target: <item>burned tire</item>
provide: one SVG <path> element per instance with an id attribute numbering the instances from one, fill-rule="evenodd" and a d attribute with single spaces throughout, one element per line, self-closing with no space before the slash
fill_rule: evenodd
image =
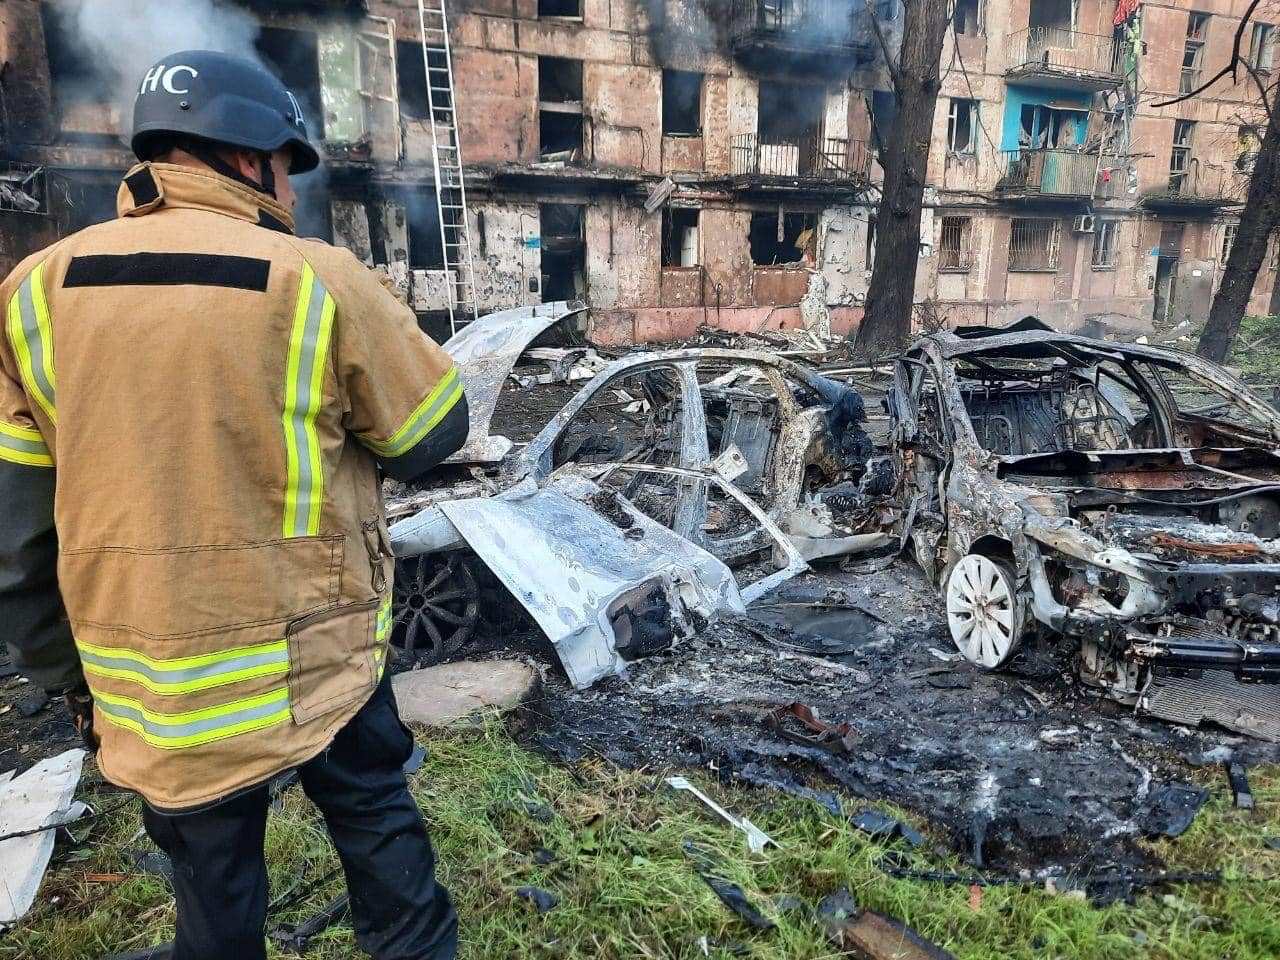
<path id="1" fill-rule="evenodd" d="M 393 624 L 391 642 L 404 662 L 424 664 L 437 663 L 459 650 L 473 634 L 479 614 L 479 593 L 474 575 L 465 557 L 456 550 L 445 554 L 429 554 L 398 561 L 393 589 Z"/>
<path id="2" fill-rule="evenodd" d="M 1010 563 L 979 554 L 968 554 L 955 565 L 948 578 L 945 592 L 948 626 L 957 648 L 969 661 L 986 669 L 995 669 L 1007 661 L 1016 649 L 1025 628 L 1023 604 L 1017 592 L 1016 577 Z"/>

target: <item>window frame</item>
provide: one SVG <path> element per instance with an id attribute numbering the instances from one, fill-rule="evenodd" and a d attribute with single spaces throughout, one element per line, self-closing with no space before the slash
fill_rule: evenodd
<path id="1" fill-rule="evenodd" d="M 972 98 L 951 97 L 949 101 L 947 124 L 947 151 L 950 155 L 969 157 L 976 155 L 980 102 Z M 961 109 L 968 110 L 968 145 L 962 149 L 956 147 L 955 141 Z"/>
<path id="2" fill-rule="evenodd" d="M 1121 223 L 1121 219 L 1104 219 L 1100 217 L 1095 220 L 1095 230 L 1091 255 L 1091 269 L 1097 271 L 1113 271 L 1117 269 L 1119 246 L 1118 240 Z"/>
<path id="3" fill-rule="evenodd" d="M 973 217 L 968 215 L 943 215 L 941 219 L 938 249 L 939 265 L 939 273 L 966 274 L 971 271 L 973 259 L 972 253 L 973 243 Z M 948 235 L 949 220 L 956 229 L 957 245 L 955 252 L 955 263 L 949 264 L 945 262 L 947 255 L 946 239 Z"/>
<path id="4" fill-rule="evenodd" d="M 1061 219 L 1046 217 L 1012 217 L 1010 221 L 1008 271 L 1030 273 L 1058 273 L 1061 263 Z M 1045 263 L 1041 265 L 1014 263 L 1014 234 L 1020 224 L 1037 224 L 1040 223 L 1049 224 L 1045 236 Z"/>

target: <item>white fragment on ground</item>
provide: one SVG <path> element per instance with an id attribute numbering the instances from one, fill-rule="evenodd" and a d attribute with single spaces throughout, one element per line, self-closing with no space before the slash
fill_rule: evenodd
<path id="1" fill-rule="evenodd" d="M 0 837 L 75 820 L 86 810 L 85 804 L 71 800 L 79 782 L 86 753 L 83 749 L 73 749 L 37 764 L 20 776 L 6 780 L 0 777 Z M 56 830 L 48 830 L 0 841 L 0 926 L 13 923 L 20 919 L 32 905 L 53 849 Z"/>
<path id="2" fill-rule="evenodd" d="M 676 776 L 666 778 L 666 783 L 674 789 L 689 792 L 699 799 L 710 809 L 736 828 L 744 832 L 750 851 L 757 854 L 763 853 L 766 845 L 771 844 L 775 847 L 781 846 L 757 827 L 747 818 L 733 815 L 710 798 L 684 777 Z"/>

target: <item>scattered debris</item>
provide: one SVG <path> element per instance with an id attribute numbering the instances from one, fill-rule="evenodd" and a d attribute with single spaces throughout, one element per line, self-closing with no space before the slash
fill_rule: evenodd
<path id="1" fill-rule="evenodd" d="M 316 914 L 294 926 L 280 926 L 272 930 L 270 937 L 279 944 L 281 948 L 297 954 L 305 953 L 308 948 L 310 940 L 344 919 L 349 911 L 349 896 L 344 893 L 325 906 Z"/>
<path id="2" fill-rule="evenodd" d="M 856 828 L 876 837 L 888 838 L 901 837 L 914 846 L 921 846 L 924 842 L 923 836 L 909 825 L 874 809 L 866 809 L 850 817 L 850 823 Z"/>
<path id="3" fill-rule="evenodd" d="M 1242 763 L 1232 762 L 1226 765 L 1227 774 L 1233 795 L 1234 806 L 1239 809 L 1253 809 L 1256 804 L 1248 782 L 1245 767 Z"/>
<path id="4" fill-rule="evenodd" d="M 778 847 L 777 843 L 765 834 L 748 819 L 736 817 L 712 800 L 685 778 L 677 776 L 665 779 L 667 784 L 677 790 L 690 792 L 714 812 L 746 835 L 748 847 L 752 853 L 762 853 L 768 844 Z"/>
<path id="5" fill-rule="evenodd" d="M 817 910 L 819 922 L 829 937 L 841 948 L 860 960 L 956 960 L 951 953 L 935 945 L 901 922 L 876 911 L 859 907 L 847 889 L 843 887 L 823 900 Z"/>
<path id="6" fill-rule="evenodd" d="M 755 927 L 764 930 L 774 929 L 776 925 L 773 921 L 763 915 L 748 898 L 740 886 L 719 876 L 722 871 L 718 860 L 709 852 L 698 848 L 690 841 L 685 841 L 684 848 L 692 863 L 695 871 L 729 909 Z"/>
<path id="7" fill-rule="evenodd" d="M 844 723 L 834 726 L 821 721 L 810 707 L 798 702 L 778 707 L 766 714 L 763 720 L 766 727 L 791 741 L 837 753 L 851 753 L 858 742 L 856 733 L 850 724 Z M 812 731 L 813 735 L 805 734 L 794 729 L 789 719 L 797 721 L 805 730 Z"/>
<path id="8" fill-rule="evenodd" d="M 17 709 L 20 716 L 26 718 L 32 717 L 49 706 L 50 699 L 47 693 L 42 689 L 37 688 L 26 697 L 20 701 Z"/>
<path id="9" fill-rule="evenodd" d="M 537 697 L 539 688 L 539 675 L 526 664 L 512 660 L 490 660 L 486 661 L 461 661 L 404 672 L 394 676 L 392 682 L 401 718 L 407 721 L 433 726 L 445 726 L 482 709 L 510 710 Z M 419 757 L 413 770 L 406 769 L 406 773 L 413 773 L 423 760 Z"/>
<path id="10" fill-rule="evenodd" d="M 0 925 L 15 923 L 31 907 L 53 849 L 55 831 L 49 827 L 70 823 L 82 815 L 87 808 L 84 804 L 72 801 L 86 754 L 85 750 L 73 749 L 36 764 L 21 775 L 0 783 L 0 837 L 10 837 L 0 841 Z"/>
<path id="11" fill-rule="evenodd" d="M 1138 823 L 1143 835 L 1152 836 L 1179 837 L 1189 828 L 1199 810 L 1209 797 L 1208 789 L 1182 784 L 1168 784 L 1152 790 L 1148 798 L 1148 806 L 1138 815 Z"/>
<path id="12" fill-rule="evenodd" d="M 546 914 L 560 903 L 559 898 L 551 893 L 533 886 L 521 886 L 514 891 L 516 895 L 533 903 L 540 914 Z"/>

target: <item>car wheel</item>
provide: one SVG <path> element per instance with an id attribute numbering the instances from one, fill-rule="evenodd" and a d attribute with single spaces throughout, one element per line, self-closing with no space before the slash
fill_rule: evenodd
<path id="1" fill-rule="evenodd" d="M 1015 577 L 1011 566 L 1006 562 L 977 554 L 969 554 L 962 558 L 951 571 L 946 588 L 947 618 L 952 638 L 960 652 L 970 661 L 987 669 L 994 669 L 1007 661 L 1017 647 L 1024 627 L 1022 604 L 1017 594 Z"/>
<path id="2" fill-rule="evenodd" d="M 458 551 L 446 555 L 428 554 L 397 561 L 396 577 L 393 586 L 393 628 L 391 640 L 405 661 L 420 663 L 436 663 L 455 652 L 471 637 L 478 619 L 479 595 L 475 578 L 466 561 Z"/>

